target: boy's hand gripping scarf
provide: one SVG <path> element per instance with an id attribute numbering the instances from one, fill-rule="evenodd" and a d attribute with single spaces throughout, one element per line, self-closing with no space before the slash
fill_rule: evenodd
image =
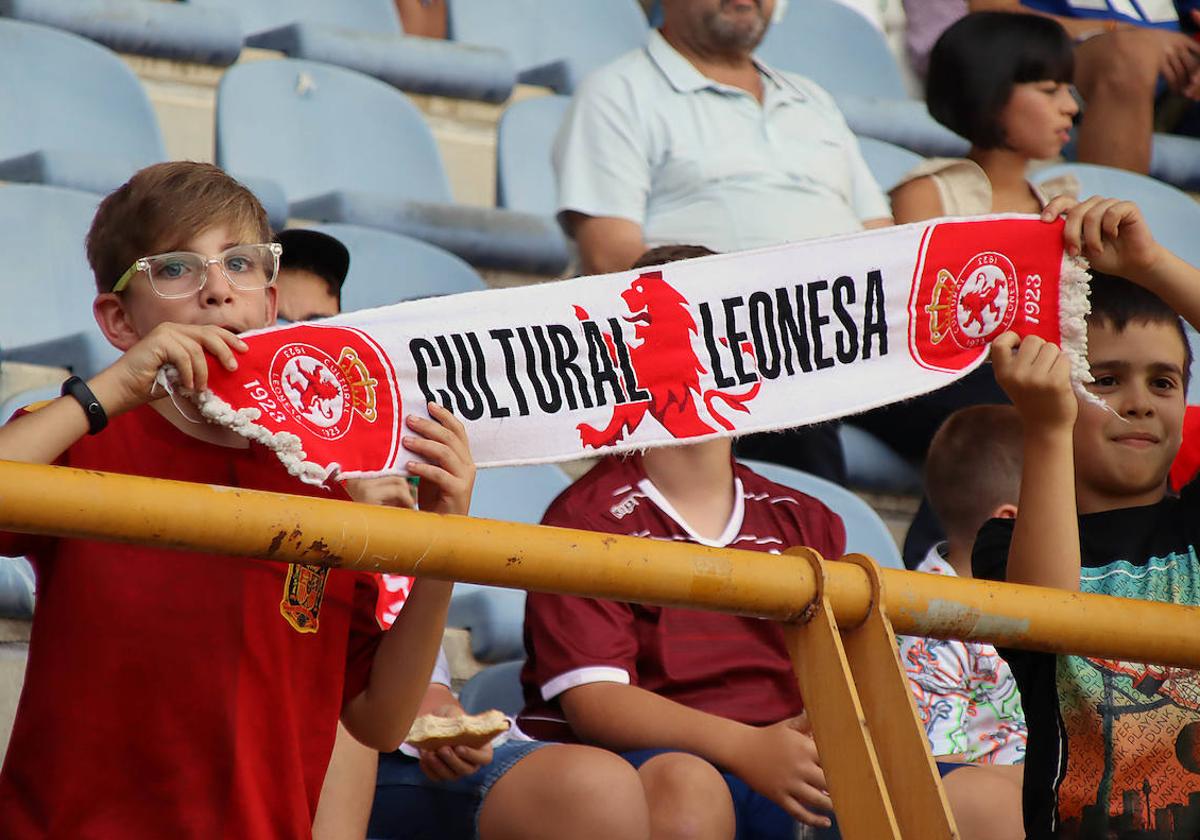
<path id="1" fill-rule="evenodd" d="M 236 372 L 210 363 L 209 390 L 191 396 L 207 418 L 274 449 L 292 473 L 309 482 L 402 473 L 411 455 L 400 445 L 405 413 L 425 414 L 426 401 L 437 401 L 454 412 L 466 425 L 474 457 L 480 467 L 546 462 L 800 426 L 857 413 L 933 391 L 964 376 L 984 361 L 990 341 L 1006 330 L 1038 335 L 1063 347 L 1072 357 L 1073 379 L 1086 382 L 1087 273 L 1062 250 L 1061 223 L 1047 224 L 1029 216 L 1008 215 L 968 220 L 941 220 L 547 284 L 426 299 L 245 335 L 250 351 L 239 355 Z"/>

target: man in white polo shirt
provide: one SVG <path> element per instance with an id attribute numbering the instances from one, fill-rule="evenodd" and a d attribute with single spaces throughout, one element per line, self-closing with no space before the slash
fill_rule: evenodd
<path id="1" fill-rule="evenodd" d="M 890 225 L 890 204 L 864 163 L 856 140 L 829 95 L 809 79 L 771 69 L 752 57 L 772 17 L 775 0 L 663 0 L 663 27 L 651 33 L 647 45 L 594 72 L 582 82 L 556 140 L 553 157 L 558 183 L 559 221 L 577 242 L 585 274 L 625 270 L 650 246 L 683 243 L 701 245 L 722 253 Z M 780 461 L 844 483 L 845 465 L 835 428 L 826 426 L 766 437 L 752 436 L 739 443 L 742 456 Z"/>
<path id="2" fill-rule="evenodd" d="M 554 151 L 560 221 L 579 246 L 584 271 L 592 274 L 626 269 L 647 247 L 681 242 L 701 244 L 720 252 L 743 250 L 890 224 L 890 206 L 861 157 L 856 140 L 829 95 L 812 81 L 765 66 L 751 55 L 765 33 L 775 0 L 663 0 L 663 30 L 652 32 L 646 46 L 593 73 L 582 83 L 557 138 Z"/>

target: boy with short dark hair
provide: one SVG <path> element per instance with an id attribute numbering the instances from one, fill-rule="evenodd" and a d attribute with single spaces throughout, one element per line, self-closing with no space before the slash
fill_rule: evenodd
<path id="1" fill-rule="evenodd" d="M 962 838 L 1023 838 L 1021 814 L 1022 766 L 1026 750 L 1027 731 L 1017 686 L 1008 666 L 991 644 L 898 635 L 900 655 L 932 753 L 936 757 Z M 960 409 L 949 416 L 932 437 L 925 466 L 925 493 L 947 540 L 931 547 L 915 571 L 970 578 L 973 541 L 982 524 L 992 517 L 1011 519 L 1016 515 L 1021 473 L 1021 418 L 1011 405 L 981 405 Z"/>
<path id="2" fill-rule="evenodd" d="M 341 292 L 350 267 L 350 254 L 345 245 L 335 237 L 320 231 L 296 228 L 279 232 L 274 239 L 283 247 L 277 283 L 279 290 L 279 320 L 290 322 L 311 321 L 339 314 L 341 310 Z"/>
<path id="3" fill-rule="evenodd" d="M 1060 197 L 1042 215 L 1047 222 L 1066 212 L 1065 240 L 1071 253 L 1082 253 L 1094 268 L 1087 352 L 1095 381 L 1086 387 L 1101 402 L 1076 397 L 1070 384 L 1068 359 L 1054 345 L 1008 333 L 995 340 L 991 354 L 997 377 L 1021 415 L 1024 427 L 1024 461 L 1018 518 L 989 521 L 977 537 L 972 564 L 978 577 L 1182 604 L 1200 604 L 1200 487 L 1193 481 L 1177 498 L 1167 496 L 1167 474 L 1179 445 L 1190 354 L 1178 313 L 1200 324 L 1200 272 L 1156 243 L 1138 209 L 1130 203 L 1095 197 L 1081 204 Z M 1197 836 L 1198 824 L 1190 821 L 1198 785 L 1189 744 L 1199 716 L 1200 681 L 1194 671 L 1083 657 L 1004 650 L 1019 684 L 1030 733 L 1024 779 L 1025 824 L 1029 837 L 1108 837 L 1127 830 L 1170 832 L 1172 837 Z"/>
<path id="4" fill-rule="evenodd" d="M 177 552 L 157 547 L 0 533 L 0 553 L 30 555 L 39 576 L 39 591 L 23 691 L 0 782 L 0 835 L 15 840 L 49 837 L 308 837 L 339 717 L 358 740 L 391 750 L 404 738 L 425 690 L 441 637 L 451 583 L 420 581 L 392 631 L 382 635 L 374 618 L 376 587 L 368 575 L 256 559 Z M 188 414 L 154 387 L 159 368 L 173 364 L 184 388 L 204 388 L 210 358 L 232 370 L 246 345 L 235 334 L 275 321 L 278 245 L 272 244 L 265 213 L 249 191 L 212 165 L 174 161 L 145 168 L 100 204 L 86 243 L 98 290 L 94 305 L 97 322 L 122 358 L 87 382 L 69 379 L 61 397 L 0 427 L 0 458 L 247 488 L 346 498 L 339 490 L 317 491 L 288 476 L 273 454 Z M 435 405 L 430 420 L 409 418 L 405 446 L 428 461 L 407 465 L 421 480 L 423 510 L 466 514 L 475 471 L 461 423 Z M 180 510 L 178 516 L 205 517 L 203 510 Z"/>

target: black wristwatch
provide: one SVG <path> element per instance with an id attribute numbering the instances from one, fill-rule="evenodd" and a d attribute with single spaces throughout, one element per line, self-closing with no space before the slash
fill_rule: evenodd
<path id="1" fill-rule="evenodd" d="M 94 435 L 103 430 L 108 424 L 108 418 L 104 409 L 86 383 L 79 376 L 72 376 L 63 383 L 61 391 L 61 396 L 70 396 L 76 400 L 83 409 L 88 421 L 89 429 L 89 434 Z"/>

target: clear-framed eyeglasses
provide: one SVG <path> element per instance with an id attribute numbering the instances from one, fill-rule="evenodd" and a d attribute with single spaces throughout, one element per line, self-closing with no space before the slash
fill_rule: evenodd
<path id="1" fill-rule="evenodd" d="M 235 246 L 212 258 L 193 252 L 172 252 L 140 258 L 133 263 L 112 288 L 113 292 L 122 292 L 138 272 L 145 272 L 154 293 L 161 298 L 174 299 L 187 297 L 200 291 L 207 282 L 209 266 L 215 264 L 232 286 L 245 291 L 264 289 L 274 284 L 277 277 L 282 247 L 278 242 Z"/>

